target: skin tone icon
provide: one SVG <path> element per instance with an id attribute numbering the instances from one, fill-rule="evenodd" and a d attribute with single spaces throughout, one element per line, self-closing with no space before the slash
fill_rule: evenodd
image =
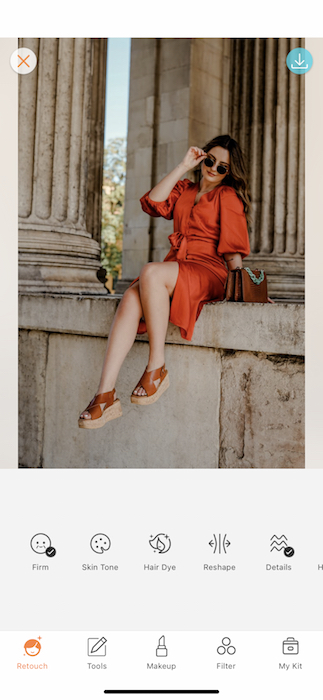
<path id="1" fill-rule="evenodd" d="M 182 161 L 149 192 L 140 199 L 143 210 L 148 214 L 174 220 L 174 233 L 169 237 L 171 249 L 164 261 L 147 263 L 125 293 L 118 307 L 110 332 L 100 380 L 95 396 L 79 417 L 79 427 L 90 429 L 99 428 L 109 421 L 122 415 L 121 403 L 117 397 L 115 386 L 120 369 L 135 340 L 137 332 L 148 332 L 149 354 L 147 367 L 130 396 L 131 403 L 148 406 L 158 400 L 171 384 L 165 364 L 165 339 L 169 321 L 180 327 L 182 337 L 191 341 L 195 322 L 204 303 L 223 300 L 225 283 L 228 271 L 242 266 L 242 260 L 250 251 L 247 224 L 250 202 L 245 165 L 241 149 L 235 140 L 227 135 L 212 139 L 204 148 L 194 146 L 189 149 Z M 196 183 L 182 177 L 196 167 L 200 167 L 200 180 Z"/>

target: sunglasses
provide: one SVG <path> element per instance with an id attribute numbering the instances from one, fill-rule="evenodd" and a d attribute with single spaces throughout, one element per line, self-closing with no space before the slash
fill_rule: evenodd
<path id="1" fill-rule="evenodd" d="M 208 167 L 212 168 L 217 160 L 210 155 L 208 155 L 204 160 L 205 165 Z M 229 165 L 227 165 L 219 164 L 216 169 L 219 174 L 224 174 L 229 172 Z"/>

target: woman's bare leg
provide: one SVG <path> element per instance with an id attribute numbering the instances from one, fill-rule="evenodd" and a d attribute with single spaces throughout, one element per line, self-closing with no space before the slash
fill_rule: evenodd
<path id="1" fill-rule="evenodd" d="M 124 359 L 130 350 L 134 342 L 137 332 L 139 321 L 143 314 L 139 293 L 139 282 L 137 282 L 125 292 L 119 305 L 110 330 L 100 381 L 96 394 L 112 391 L 116 384 L 117 377 Z M 91 415 L 85 410 L 79 417 L 84 418 L 91 419 Z"/>
<path id="2" fill-rule="evenodd" d="M 173 293 L 178 276 L 179 266 L 177 262 L 149 263 L 142 269 L 139 280 L 126 291 L 118 307 L 110 332 L 99 385 L 96 394 L 104 393 L 110 391 L 115 387 L 118 374 L 125 358 L 132 346 L 136 336 L 140 318 L 144 315 L 149 338 L 149 359 L 147 367 L 148 371 L 161 367 L 164 363 L 164 347 L 169 315 L 170 297 Z M 145 395 L 145 390 L 139 386 L 134 392 L 138 395 Z M 91 419 L 91 415 L 85 410 L 79 417 Z"/>
<path id="3" fill-rule="evenodd" d="M 149 358 L 147 368 L 147 372 L 163 366 L 165 359 L 165 339 L 168 325 L 170 305 L 170 298 L 173 294 L 177 279 L 179 270 L 179 263 L 175 262 L 149 263 L 143 267 L 139 280 L 139 287 L 140 299 L 147 328 L 149 340 Z M 146 394 L 145 390 L 140 386 L 135 389 L 133 393 L 140 396 Z"/>

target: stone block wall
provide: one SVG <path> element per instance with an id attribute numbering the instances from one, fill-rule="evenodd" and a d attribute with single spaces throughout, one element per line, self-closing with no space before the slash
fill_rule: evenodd
<path id="1" fill-rule="evenodd" d="M 131 405 L 130 395 L 147 362 L 147 336 L 139 336 L 122 368 L 117 386 L 124 416 L 96 431 L 79 430 L 77 423 L 78 415 L 86 406 L 96 390 L 110 325 L 119 299 L 103 297 L 47 297 L 43 300 L 37 295 L 20 295 L 20 466 L 34 468 L 304 468 L 304 307 L 300 305 L 262 305 L 217 303 L 205 306 L 199 319 L 191 342 L 182 340 L 178 328 L 170 324 L 167 335 L 166 359 L 171 387 L 156 404 L 146 407 Z"/>

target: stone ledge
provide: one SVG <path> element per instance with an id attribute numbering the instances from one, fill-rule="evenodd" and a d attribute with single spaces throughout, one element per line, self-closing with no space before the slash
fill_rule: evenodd
<path id="1" fill-rule="evenodd" d="M 305 351 L 305 308 L 303 304 L 288 303 L 270 304 L 252 304 L 220 302 L 205 305 L 195 327 L 193 339 L 189 342 L 182 339 L 178 328 L 169 323 L 166 343 L 173 344 L 247 351 L 298 356 L 303 356 Z M 121 297 L 100 296 L 92 297 L 88 296 L 36 294 L 21 294 L 19 298 L 19 329 L 72 334 L 96 337 L 107 337 L 116 309 Z M 138 340 L 147 341 L 147 335 L 136 336 Z"/>

